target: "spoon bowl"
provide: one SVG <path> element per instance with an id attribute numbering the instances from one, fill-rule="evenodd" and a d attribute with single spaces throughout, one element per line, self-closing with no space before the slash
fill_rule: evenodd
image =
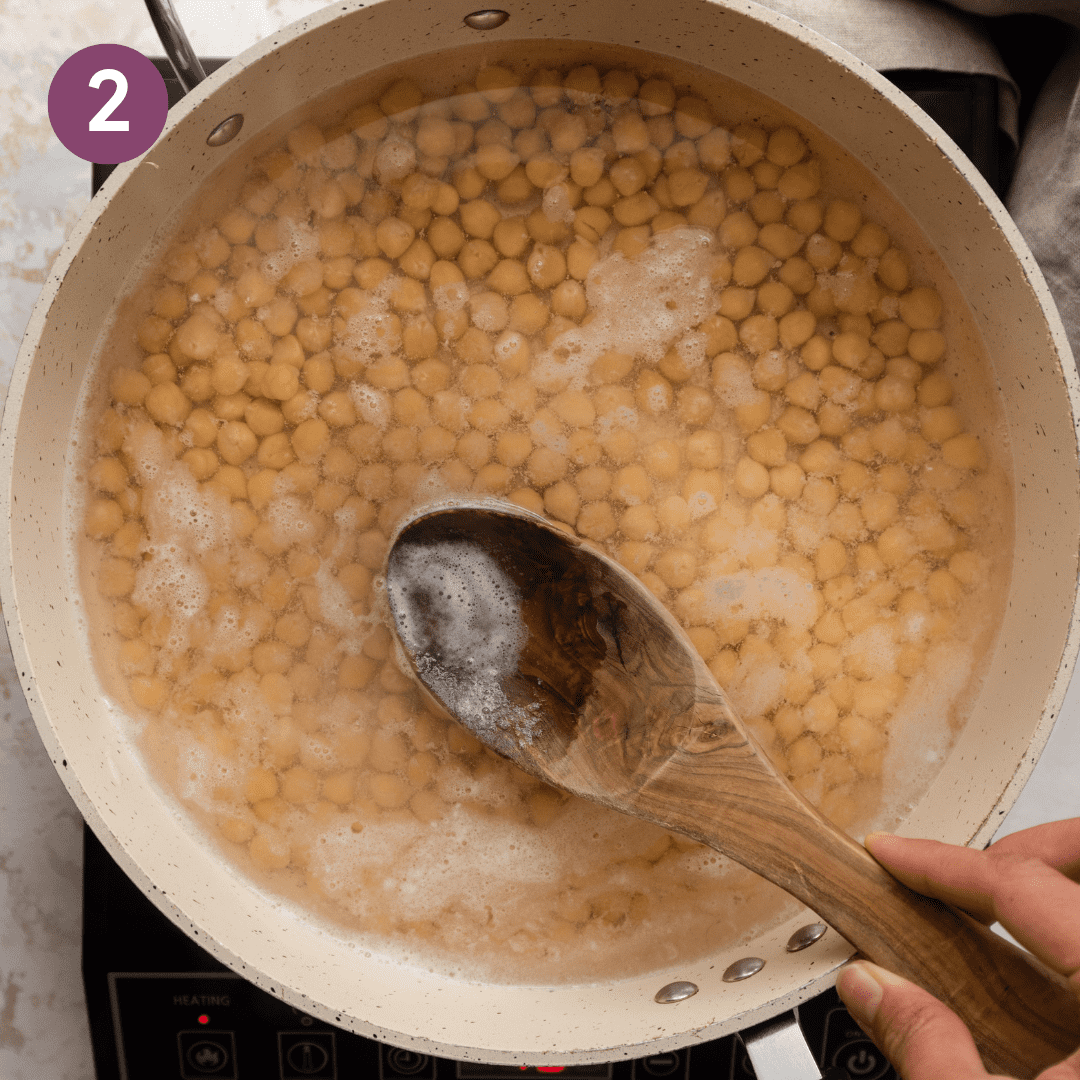
<path id="1" fill-rule="evenodd" d="M 623 567 L 549 521 L 512 505 L 480 500 L 423 510 L 400 526 L 387 557 L 388 600 L 404 658 L 432 701 L 486 744 L 525 770 L 562 789 L 698 840 L 771 880 L 810 907 L 869 959 L 922 985 L 956 1010 L 972 1030 L 988 1068 L 1019 1077 L 1034 1075 L 1072 1052 L 1080 1035 L 1076 1000 L 1063 979 L 964 913 L 914 893 L 895 880 L 857 843 L 825 818 L 780 773 L 753 739 L 675 618 Z"/>

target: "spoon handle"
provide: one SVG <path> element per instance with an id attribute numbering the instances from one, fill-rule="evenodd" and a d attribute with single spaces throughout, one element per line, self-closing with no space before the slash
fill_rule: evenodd
<path id="1" fill-rule="evenodd" d="M 780 776 L 763 756 L 756 759 L 757 768 L 744 769 L 738 788 L 732 785 L 730 746 L 723 753 L 724 779 L 713 790 L 717 797 L 707 824 L 699 818 L 696 832 L 708 844 L 777 884 L 811 908 L 868 959 L 915 982 L 949 1005 L 969 1025 L 989 1071 L 1022 1078 L 1032 1076 L 1076 1050 L 1080 1038 L 1080 1003 L 1065 979 L 963 912 L 913 892 L 888 874 L 865 849 L 828 821 Z M 710 754 L 695 755 L 699 769 Z"/>

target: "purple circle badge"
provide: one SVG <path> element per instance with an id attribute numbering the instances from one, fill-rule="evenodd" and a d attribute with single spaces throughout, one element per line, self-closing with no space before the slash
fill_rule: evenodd
<path id="1" fill-rule="evenodd" d="M 141 155 L 155 142 L 164 127 L 168 110 L 167 92 L 163 78 L 149 59 L 134 49 L 117 44 L 99 44 L 82 49 L 67 59 L 53 76 L 48 95 L 48 113 L 53 130 L 66 148 L 82 159 L 103 164 L 117 164 Z"/>

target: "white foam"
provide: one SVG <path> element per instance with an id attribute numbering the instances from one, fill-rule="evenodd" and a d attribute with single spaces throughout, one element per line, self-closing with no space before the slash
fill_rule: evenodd
<path id="1" fill-rule="evenodd" d="M 575 215 L 568 189 L 565 183 L 559 183 L 550 187 L 545 191 L 542 202 L 542 210 L 546 218 L 552 222 L 573 223 Z"/>
<path id="2" fill-rule="evenodd" d="M 172 459 L 160 430 L 148 423 L 134 427 L 126 436 L 124 447 L 143 486 L 142 507 L 147 536 L 142 548 L 143 560 L 137 567 L 133 601 L 152 610 L 163 610 L 174 618 L 168 648 L 177 652 L 187 647 L 187 623 L 204 608 L 210 597 L 210 586 L 201 561 L 211 550 L 229 545 L 231 505 L 227 496 L 210 488 L 201 489 L 184 463 Z"/>
<path id="3" fill-rule="evenodd" d="M 584 284 L 591 319 L 588 324 L 565 331 L 556 338 L 552 346 L 537 356 L 532 375 L 542 383 L 561 379 L 580 389 L 596 359 L 609 350 L 637 356 L 652 364 L 658 363 L 668 350 L 716 310 L 718 296 L 709 271 L 717 249 L 712 234 L 703 228 L 677 228 L 652 237 L 648 248 L 632 260 L 617 251 L 604 256 L 591 268 Z"/>
<path id="4" fill-rule="evenodd" d="M 709 618 L 723 621 L 738 620 L 779 619 L 795 630 L 808 630 L 817 619 L 817 603 L 813 584 L 795 570 L 783 567 L 768 567 L 754 571 L 742 570 L 730 575 L 714 577 L 705 581 L 706 609 Z"/>
<path id="5" fill-rule="evenodd" d="M 692 331 L 683 336 L 675 345 L 675 349 L 681 359 L 688 369 L 692 371 L 704 365 L 707 358 L 706 352 L 708 341 L 707 335 L 701 331 Z"/>
<path id="6" fill-rule="evenodd" d="M 279 244 L 278 249 L 266 255 L 261 264 L 261 272 L 272 281 L 278 281 L 300 261 L 317 255 L 319 251 L 319 240 L 314 230 L 305 223 L 291 219 L 279 219 L 277 223 Z"/>
<path id="7" fill-rule="evenodd" d="M 469 300 L 470 293 L 467 283 L 463 282 L 450 282 L 435 288 L 431 291 L 432 300 L 437 310 L 454 313 L 463 309 Z"/>
<path id="8" fill-rule="evenodd" d="M 758 655 L 740 659 L 732 679 L 725 691 L 741 717 L 748 719 L 765 716 L 783 702 L 787 673 L 778 656 L 774 654 L 764 658 Z"/>
<path id="9" fill-rule="evenodd" d="M 358 654 L 373 630 L 382 620 L 372 615 L 357 614 L 353 609 L 352 601 L 345 589 L 331 573 L 331 562 L 323 561 L 313 578 L 318 592 L 321 613 L 324 622 L 342 635 L 341 645 L 344 651 L 351 654 Z"/>
<path id="10" fill-rule="evenodd" d="M 348 386 L 348 391 L 358 414 L 362 420 L 382 430 L 388 426 L 391 418 L 391 403 L 388 395 L 369 385 L 352 381 Z"/>
<path id="11" fill-rule="evenodd" d="M 345 321 L 344 332 L 336 332 L 338 342 L 351 350 L 355 358 L 365 365 L 393 356 L 401 347 L 400 321 L 391 308 L 390 297 L 403 279 L 399 275 L 389 274 L 375 289 L 363 291 L 362 306 Z"/>
<path id="12" fill-rule="evenodd" d="M 741 364 L 732 364 L 725 368 L 723 378 L 713 383 L 716 395 L 725 406 L 733 409 L 756 401 L 760 392 L 754 384 L 749 364 Z"/>
<path id="13" fill-rule="evenodd" d="M 844 643 L 843 650 L 846 656 L 859 656 L 867 677 L 875 677 L 890 674 L 896 671 L 898 647 L 895 641 L 893 628 L 890 623 L 879 622 L 860 632 L 851 636 Z"/>

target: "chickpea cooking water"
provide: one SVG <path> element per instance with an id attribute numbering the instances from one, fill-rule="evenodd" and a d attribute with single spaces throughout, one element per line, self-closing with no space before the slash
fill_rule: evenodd
<path id="1" fill-rule="evenodd" d="M 400 77 L 324 120 L 303 122 L 255 161 L 227 209 L 186 225 L 153 272 L 133 333 L 114 335 L 84 409 L 80 565 L 90 633 L 104 684 L 134 720 L 152 770 L 231 857 L 263 884 L 383 951 L 469 976 L 537 983 L 638 975 L 731 945 L 793 911 L 779 891 L 694 843 L 553 791 L 482 748 L 467 732 L 428 713 L 393 657 L 381 572 L 393 527 L 417 506 L 463 493 L 491 495 L 544 514 L 621 561 L 669 606 L 770 755 L 822 811 L 852 831 L 895 823 L 922 792 L 947 754 L 1000 612 L 1010 559 L 1011 501 L 980 351 L 961 302 L 900 210 L 821 136 L 741 90 L 638 54 L 636 66 L 486 64 L 447 97 Z"/>

